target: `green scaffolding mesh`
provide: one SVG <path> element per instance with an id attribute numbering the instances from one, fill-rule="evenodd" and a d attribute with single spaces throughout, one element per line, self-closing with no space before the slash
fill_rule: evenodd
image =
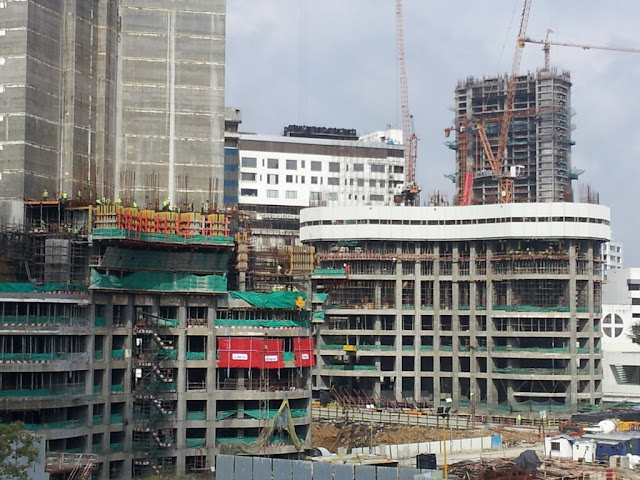
<path id="1" fill-rule="evenodd" d="M 227 280 L 226 276 L 214 275 L 206 275 L 200 276 L 182 273 L 136 272 L 125 277 L 121 278 L 114 276 L 99 273 L 92 268 L 90 289 L 114 289 L 156 291 L 185 292 L 191 293 L 196 292 L 210 293 L 227 291 Z"/>
<path id="2" fill-rule="evenodd" d="M 306 303 L 307 298 L 305 292 L 295 292 L 291 291 L 264 293 L 257 292 L 229 291 L 230 298 L 243 300 L 253 306 L 266 309 L 302 309 Z"/>

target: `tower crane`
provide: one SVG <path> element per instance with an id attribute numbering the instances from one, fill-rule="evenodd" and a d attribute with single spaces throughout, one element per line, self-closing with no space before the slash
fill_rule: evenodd
<path id="1" fill-rule="evenodd" d="M 462 121 L 456 125 L 452 127 L 445 128 L 445 137 L 449 137 L 452 131 L 457 133 L 457 148 L 459 152 L 460 160 L 459 174 L 461 179 L 460 189 L 462 194 L 458 201 L 458 205 L 464 206 L 471 204 L 471 197 L 475 172 L 467 167 L 467 153 L 469 148 L 471 131 L 475 129 L 482 145 L 486 156 L 490 164 L 495 163 L 495 156 L 490 146 L 484 126 L 485 123 L 490 123 L 497 122 L 503 119 L 503 115 L 492 117 L 485 117 L 475 121 L 471 121 L 464 117 Z M 563 108 L 565 105 L 554 105 L 554 106 L 524 109 L 513 112 L 512 118 L 539 114 L 550 111 Z M 522 173 L 521 169 L 515 168 L 510 168 L 508 174 L 512 177 L 517 177 Z"/>
<path id="2" fill-rule="evenodd" d="M 517 83 L 517 78 L 521 60 L 523 46 L 519 40 L 516 45 L 511 74 L 508 83 L 502 123 L 499 137 L 497 154 L 489 158 L 490 167 L 494 175 L 499 177 L 499 189 L 500 203 L 511 203 L 513 199 L 514 181 L 512 176 L 508 172 L 504 171 L 504 161 L 506 144 L 512 118 L 514 113 L 513 108 Z M 525 37 L 532 0 L 525 0 L 523 8 L 518 36 L 518 40 Z"/>
<path id="3" fill-rule="evenodd" d="M 404 155 L 405 167 L 405 176 L 406 182 L 400 195 L 396 195 L 394 199 L 395 203 L 407 205 L 416 205 L 419 201 L 419 197 L 420 189 L 416 182 L 417 151 L 418 139 L 413 130 L 413 117 L 410 113 L 409 107 L 405 52 L 402 0 L 396 0 L 396 38 L 400 80 L 401 99 L 402 107 Z"/>
<path id="4" fill-rule="evenodd" d="M 543 45 L 543 49 L 545 57 L 545 70 L 549 70 L 550 66 L 550 47 L 551 45 L 581 48 L 586 50 L 593 49 L 615 51 L 636 53 L 640 53 L 640 49 L 632 48 L 583 44 L 568 42 L 553 41 L 549 40 L 549 35 L 553 30 L 547 29 L 545 40 L 535 40 L 528 37 L 519 37 L 519 43 L 523 48 L 526 43 L 539 44 Z"/>

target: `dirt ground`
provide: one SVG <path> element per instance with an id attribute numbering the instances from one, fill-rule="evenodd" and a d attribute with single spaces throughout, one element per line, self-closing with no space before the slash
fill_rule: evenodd
<path id="1" fill-rule="evenodd" d="M 346 423 L 314 422 L 312 426 L 312 441 L 313 447 L 325 447 L 331 452 L 336 452 L 338 447 L 344 447 L 348 449 L 373 445 L 414 443 L 430 441 L 437 441 L 442 439 L 442 430 L 438 428 L 416 427 L 408 427 L 389 425 L 373 424 L 373 428 L 367 423 Z M 497 429 L 453 430 L 447 432 L 447 439 L 466 438 L 499 434 L 503 435 L 503 446 L 510 446 L 522 443 L 532 443 L 539 440 L 538 432 L 503 428 Z"/>

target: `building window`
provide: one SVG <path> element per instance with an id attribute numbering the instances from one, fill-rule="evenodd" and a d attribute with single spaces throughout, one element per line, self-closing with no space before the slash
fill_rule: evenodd
<path id="1" fill-rule="evenodd" d="M 354 179 L 349 179 L 349 185 L 352 186 L 354 185 Z M 345 178 L 345 184 L 346 186 L 346 182 L 347 182 Z"/>
<path id="2" fill-rule="evenodd" d="M 305 184 L 305 176 L 301 176 L 300 178 L 300 182 L 301 184 Z"/>
<path id="3" fill-rule="evenodd" d="M 289 170 L 297 170 L 297 160 L 291 160 L 287 159 L 286 162 L 286 169 Z"/>
<path id="4" fill-rule="evenodd" d="M 376 180 L 369 180 L 369 187 L 374 188 L 375 188 L 377 183 Z"/>
<path id="5" fill-rule="evenodd" d="M 380 180 L 379 183 L 380 188 L 384 188 L 385 186 L 385 182 L 384 180 Z"/>
<path id="6" fill-rule="evenodd" d="M 286 183 L 293 183 L 293 175 L 286 175 Z"/>
<path id="7" fill-rule="evenodd" d="M 311 179 L 311 184 L 318 184 L 318 177 L 314 176 L 312 176 Z"/>
<path id="8" fill-rule="evenodd" d="M 267 183 L 270 184 L 278 184 L 278 175 L 276 174 L 268 174 L 267 177 Z"/>
<path id="9" fill-rule="evenodd" d="M 363 172 L 364 170 L 364 164 L 360 163 L 357 163 L 353 165 L 353 171 L 358 172 Z"/>
<path id="10" fill-rule="evenodd" d="M 363 187 L 364 185 L 364 179 L 357 179 L 357 186 L 359 187 Z"/>
<path id="11" fill-rule="evenodd" d="M 327 182 L 328 185 L 339 185 L 339 178 L 337 177 L 328 177 Z"/>
<path id="12" fill-rule="evenodd" d="M 256 158 L 248 157 L 242 157 L 242 167 L 251 168 L 257 168 L 257 160 Z"/>
<path id="13" fill-rule="evenodd" d="M 286 198 L 289 199 L 296 199 L 297 197 L 297 191 L 291 191 L 287 190 L 286 193 Z"/>
<path id="14" fill-rule="evenodd" d="M 385 166 L 380 164 L 371 164 L 370 166 L 372 174 L 373 173 L 384 173 L 385 171 Z"/>
<path id="15" fill-rule="evenodd" d="M 256 189 L 241 189 L 240 194 L 242 196 L 257 197 L 258 195 L 258 190 Z"/>
<path id="16" fill-rule="evenodd" d="M 278 198 L 278 190 L 267 190 L 267 197 L 270 198 Z"/>
<path id="17" fill-rule="evenodd" d="M 623 330 L 623 321 L 621 317 L 617 314 L 608 314 L 602 319 L 603 332 L 607 337 L 612 338 L 617 338 L 622 334 Z"/>
<path id="18" fill-rule="evenodd" d="M 333 201 L 337 201 L 338 199 L 338 193 L 336 192 L 330 192 L 328 195 L 328 200 Z"/>
<path id="19" fill-rule="evenodd" d="M 301 160 L 301 168 L 304 169 L 305 167 L 305 160 Z"/>
<path id="20" fill-rule="evenodd" d="M 311 170 L 314 171 L 322 171 L 322 163 L 319 161 L 311 161 Z"/>
<path id="21" fill-rule="evenodd" d="M 241 173 L 241 180 L 246 181 L 256 181 L 256 173 L 242 172 Z"/>
<path id="22" fill-rule="evenodd" d="M 380 202 L 384 201 L 384 196 L 382 195 L 370 195 L 370 201 L 375 202 Z"/>
<path id="23" fill-rule="evenodd" d="M 329 162 L 329 172 L 340 172 L 340 163 L 338 162 Z"/>
<path id="24" fill-rule="evenodd" d="M 318 201 L 322 199 L 322 192 L 310 192 L 310 200 L 314 201 Z"/>
<path id="25" fill-rule="evenodd" d="M 278 169 L 279 167 L 279 163 L 278 159 L 269 158 L 268 160 L 267 158 L 267 168 L 272 169 Z"/>
<path id="26" fill-rule="evenodd" d="M 560 451 L 560 442 L 551 442 L 551 451 Z"/>

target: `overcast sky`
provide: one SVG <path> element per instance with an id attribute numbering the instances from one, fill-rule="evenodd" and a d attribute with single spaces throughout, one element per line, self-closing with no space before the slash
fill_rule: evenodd
<path id="1" fill-rule="evenodd" d="M 359 135 L 391 126 L 402 128 L 396 47 L 395 0 L 227 0 L 226 105 L 242 109 L 242 131 L 279 135 L 287 124 L 299 124 L 356 129 Z M 410 108 L 419 140 L 417 178 L 425 195 L 437 190 L 453 199 L 453 183 L 443 176 L 455 172 L 454 153 L 444 145 L 443 129 L 452 124 L 455 84 L 469 76 L 488 77 L 511 72 L 523 1 L 519 0 L 450 0 L 444 1 L 404 0 L 406 58 Z M 572 80 L 573 133 L 572 166 L 586 171 L 574 185 L 576 193 L 587 183 L 600 193 L 600 203 L 611 207 L 613 240 L 624 242 L 624 267 L 640 267 L 640 247 L 636 239 L 640 231 L 640 113 L 638 109 L 640 54 L 551 46 L 551 66 L 570 71 Z M 640 1 L 634 0 L 599 1 L 595 0 L 533 0 L 527 36 L 543 40 L 548 27 L 554 40 L 589 44 L 640 48 Z M 526 44 L 519 73 L 540 69 L 545 61 L 540 45 Z"/>

